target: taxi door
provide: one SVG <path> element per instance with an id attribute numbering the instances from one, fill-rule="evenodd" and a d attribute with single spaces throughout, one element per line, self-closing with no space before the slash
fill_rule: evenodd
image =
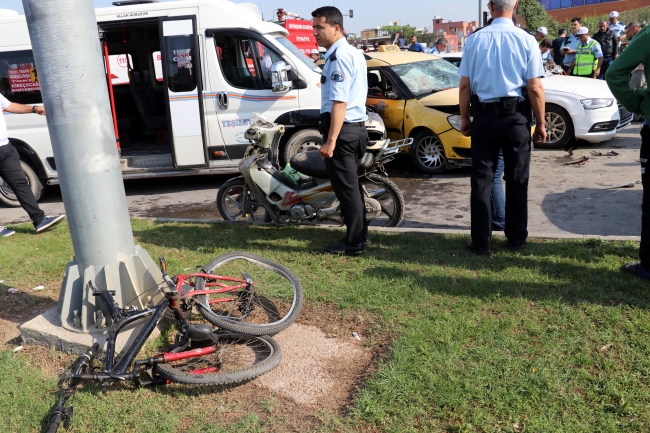
<path id="1" fill-rule="evenodd" d="M 379 67 L 375 69 L 368 69 L 368 93 L 366 105 L 373 106 L 384 122 L 389 140 L 395 140 L 404 139 L 404 121 L 406 101 L 392 84 Z"/>
<path id="2" fill-rule="evenodd" d="M 173 143 L 174 163 L 176 167 L 190 168 L 206 166 L 206 155 L 203 130 L 203 121 L 202 94 L 202 86 L 201 71 L 196 28 L 196 16 L 182 16 L 181 17 L 161 18 L 159 22 L 164 83 L 167 100 L 167 110 L 171 125 L 171 134 Z"/>

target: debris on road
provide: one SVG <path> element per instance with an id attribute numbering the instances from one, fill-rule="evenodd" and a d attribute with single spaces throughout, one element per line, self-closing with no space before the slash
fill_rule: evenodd
<path id="1" fill-rule="evenodd" d="M 41 285 L 38 286 L 32 289 L 34 291 L 40 291 L 45 289 L 45 287 Z"/>
<path id="2" fill-rule="evenodd" d="M 15 353 L 23 349 L 23 348 L 22 344 L 21 346 L 18 346 L 13 349 L 12 350 L 13 353 Z"/>
<path id="3" fill-rule="evenodd" d="M 591 151 L 592 155 L 597 156 L 619 156 L 619 153 L 612 150 L 606 153 L 605 153 L 598 151 Z"/>
<path id="4" fill-rule="evenodd" d="M 16 294 L 21 292 L 17 289 L 12 287 L 7 290 L 9 292 L 7 293 Z"/>
<path id="5" fill-rule="evenodd" d="M 629 188 L 631 188 L 639 184 L 641 184 L 641 182 L 642 181 L 638 180 L 637 181 L 629 183 L 613 186 L 611 186 L 605 189 Z"/>
<path id="6" fill-rule="evenodd" d="M 352 335 L 355 339 L 360 340 L 361 340 L 361 338 L 357 332 L 353 332 Z"/>
<path id="7" fill-rule="evenodd" d="M 565 162 L 564 165 L 581 165 L 590 160 L 589 159 L 587 156 L 583 156 L 582 158 L 576 160 L 568 161 L 570 162 Z"/>

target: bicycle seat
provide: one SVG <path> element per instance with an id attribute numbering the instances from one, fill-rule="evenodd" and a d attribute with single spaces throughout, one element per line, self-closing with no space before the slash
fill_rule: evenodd
<path id="1" fill-rule="evenodd" d="M 328 179 L 328 176 L 324 160 L 320 155 L 318 150 L 315 150 L 298 153 L 291 157 L 290 162 L 291 167 L 297 171 L 305 175 L 321 179 Z"/>

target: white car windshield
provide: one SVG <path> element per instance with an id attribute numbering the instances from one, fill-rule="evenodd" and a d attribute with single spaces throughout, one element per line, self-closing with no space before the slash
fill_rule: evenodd
<path id="1" fill-rule="evenodd" d="M 277 42 L 278 42 L 287 49 L 303 63 L 309 67 L 313 71 L 320 73 L 321 69 L 309 58 L 299 49 L 290 41 L 284 36 L 276 36 L 275 38 Z"/>
<path id="2" fill-rule="evenodd" d="M 393 66 L 391 68 L 402 80 L 415 97 L 420 97 L 443 90 L 459 87 L 460 79 L 457 67 L 442 59 L 433 59 L 424 61 Z"/>

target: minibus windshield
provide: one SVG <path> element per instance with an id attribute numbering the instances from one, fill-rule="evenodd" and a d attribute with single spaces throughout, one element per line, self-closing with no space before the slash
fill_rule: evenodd
<path id="1" fill-rule="evenodd" d="M 275 38 L 281 45 L 287 49 L 303 63 L 306 65 L 312 70 L 319 73 L 322 71 L 318 66 L 290 41 L 286 37 L 282 36 L 276 36 Z"/>

